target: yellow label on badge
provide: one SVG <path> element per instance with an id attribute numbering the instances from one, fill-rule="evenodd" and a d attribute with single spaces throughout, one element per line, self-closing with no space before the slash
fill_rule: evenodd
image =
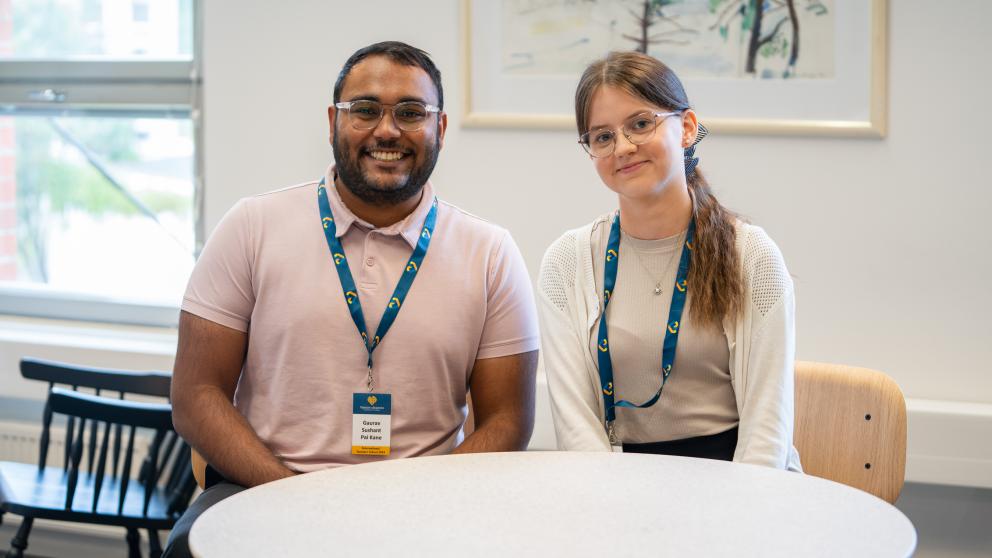
<path id="1" fill-rule="evenodd" d="M 374 446 L 352 446 L 352 454 L 355 455 L 382 456 L 388 456 L 390 452 L 390 447 Z"/>

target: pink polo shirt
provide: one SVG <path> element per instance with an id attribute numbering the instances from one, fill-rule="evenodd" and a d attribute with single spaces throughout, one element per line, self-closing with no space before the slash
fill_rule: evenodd
<path id="1" fill-rule="evenodd" d="M 240 200 L 226 215 L 208 240 L 193 272 L 181 307 L 186 311 L 249 335 L 248 349 L 234 404 L 273 453 L 293 469 L 306 472 L 337 465 L 373 462 L 382 457 L 351 455 L 352 393 L 367 391 L 367 353 L 347 307 L 321 225 L 316 181 Z M 518 249 L 507 231 L 444 202 L 439 202 L 436 229 L 426 257 L 395 323 L 374 353 L 375 390 L 392 394 L 391 458 L 448 453 L 461 441 L 466 411 L 466 391 L 475 361 L 537 350 L 539 339 L 531 283 Z M 356 285 L 369 331 L 374 332 L 418 238 L 434 194 L 428 183 L 419 206 L 405 220 L 381 229 L 359 220 L 341 201 L 328 170 L 329 201 Z"/>

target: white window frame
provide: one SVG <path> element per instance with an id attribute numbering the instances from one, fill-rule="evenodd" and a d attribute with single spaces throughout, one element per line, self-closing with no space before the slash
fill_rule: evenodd
<path id="1" fill-rule="evenodd" d="M 193 60 L 144 58 L 118 59 L 0 59 L 0 116 L 44 115 L 158 117 L 189 117 L 193 124 L 194 144 L 194 223 L 195 255 L 199 254 L 204 238 L 203 211 L 203 139 L 201 58 L 202 1 L 193 0 Z M 26 284 L 0 287 L 0 314 L 137 325 L 175 327 L 178 322 L 179 306 L 143 304 L 94 295 L 62 292 L 44 287 Z"/>

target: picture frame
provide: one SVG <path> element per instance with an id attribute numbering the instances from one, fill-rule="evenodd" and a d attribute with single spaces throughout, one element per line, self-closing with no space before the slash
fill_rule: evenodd
<path id="1" fill-rule="evenodd" d="M 696 77 L 671 64 L 681 78 L 698 117 L 712 132 L 733 134 L 883 138 L 887 130 L 887 102 L 888 0 L 805 0 L 823 6 L 832 26 L 819 24 L 831 34 L 819 29 L 819 41 L 806 41 L 804 53 L 820 51 L 817 59 L 825 59 L 823 76 L 808 77 L 797 74 L 788 79 L 755 75 L 706 76 Z M 603 39 L 583 37 L 582 17 L 592 20 L 590 8 L 574 17 L 566 11 L 577 5 L 597 2 L 501 0 L 462 0 L 464 101 L 463 126 L 471 128 L 574 129 L 573 94 L 583 66 L 614 48 L 597 50 Z M 614 28 L 634 22 L 639 10 L 619 10 L 625 1 L 633 8 L 643 3 L 630 0 L 604 0 L 596 9 L 603 12 L 611 1 L 616 17 L 599 14 L 598 30 L 608 21 L 612 38 L 623 37 L 624 45 L 641 37 Z M 720 41 L 712 35 L 714 25 L 700 29 L 678 45 L 685 50 Z M 567 46 L 583 43 L 572 58 L 554 43 L 555 39 Z M 781 31 L 776 39 L 780 47 L 789 48 L 789 34 Z M 529 29 L 552 30 L 566 28 L 562 33 L 527 34 Z M 524 59 L 531 65 L 522 72 L 512 62 Z M 748 0 L 724 0 L 732 9 L 735 2 L 745 5 Z M 667 58 L 652 51 L 650 46 L 647 51 L 660 59 Z M 787 0 L 772 0 L 778 8 Z M 556 26 L 555 16 L 566 23 Z M 724 27 L 718 29 L 726 40 Z M 696 15 L 696 22 L 707 14 Z M 778 28 L 783 19 L 779 11 Z M 543 19 L 535 21 L 535 12 Z"/>

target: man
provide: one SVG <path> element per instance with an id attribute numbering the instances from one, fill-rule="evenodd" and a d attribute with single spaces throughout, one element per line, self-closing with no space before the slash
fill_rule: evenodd
<path id="1" fill-rule="evenodd" d="M 530 282 L 517 247 L 506 231 L 436 199 L 429 178 L 441 148 L 447 123 L 439 72 L 425 52 L 400 42 L 382 42 L 359 50 L 348 59 L 338 77 L 328 115 L 335 162 L 322 179 L 242 200 L 225 216 L 206 245 L 194 271 L 183 302 L 172 391 L 175 428 L 209 462 L 208 481 L 214 483 L 191 506 L 171 534 L 166 556 L 186 556 L 188 531 L 196 517 L 214 503 L 240 490 L 289 476 L 333 466 L 420 455 L 525 449 L 532 431 L 538 336 Z M 472 394 L 476 430 L 462 440 L 467 388 Z"/>

